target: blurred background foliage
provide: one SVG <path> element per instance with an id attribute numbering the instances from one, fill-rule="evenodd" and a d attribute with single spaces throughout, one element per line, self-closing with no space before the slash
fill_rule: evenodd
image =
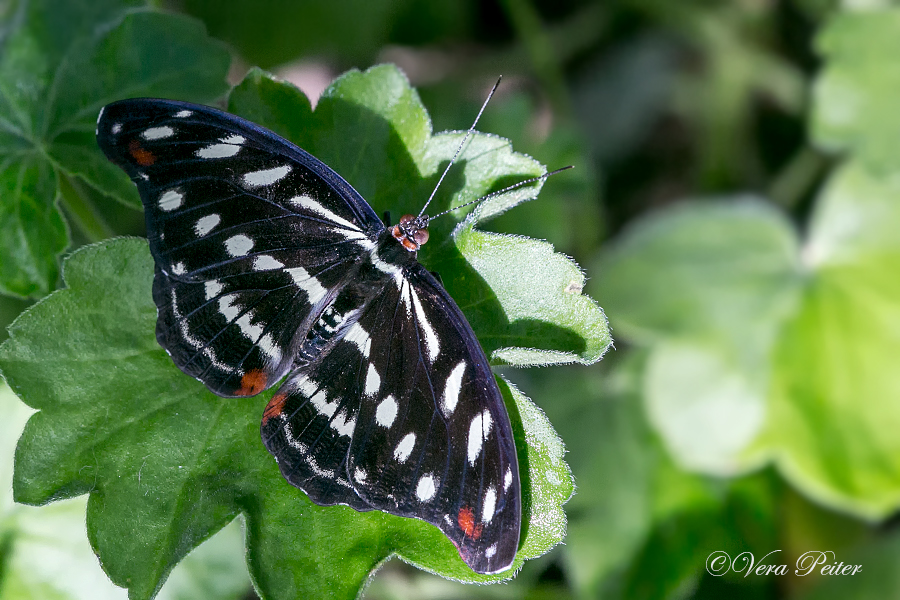
<path id="1" fill-rule="evenodd" d="M 816 599 L 900 597 L 900 535 L 896 517 L 900 502 L 900 276 L 900 9 L 880 0 L 427 0 L 265 1 L 169 0 L 161 8 L 194 16 L 231 49 L 233 83 L 255 64 L 297 84 L 313 99 L 345 69 L 396 62 L 417 88 L 438 130 L 467 128 L 497 74 L 505 80 L 478 128 L 504 137 L 551 168 L 572 164 L 577 168 L 549 180 L 539 198 L 489 223 L 492 229 L 547 239 L 582 265 L 590 278 L 587 290 L 607 310 L 617 347 L 599 365 L 510 372 L 509 376 L 544 409 L 565 442 L 579 491 L 567 506 L 569 529 L 566 544 L 532 562 L 507 586 L 464 587 L 391 561 L 375 575 L 365 595 L 370 600 L 415 598 Z M 226 531 L 204 544 L 162 592 L 180 598 L 254 597 L 240 562 L 240 536 Z M 832 550 L 840 562 L 864 565 L 853 577 L 708 575 L 705 559 L 719 549 L 733 556 L 746 551 L 790 567 L 807 550 Z M 0 598 L 48 597 L 12 575 L 39 571 L 41 544 L 11 561 L 4 531 L 14 527 L 45 536 L 29 509 L 13 506 L 6 484 L 0 514 Z M 141 234 L 142 215 L 98 197 L 90 224 L 69 215 L 74 247 L 112 234 Z M 72 540 L 74 558 L 54 560 L 80 572 L 87 548 L 79 527 L 54 532 Z M 0 295 L 0 322 L 7 324 L 35 299 Z M 12 443 L 26 416 L 18 415 L 4 432 L 2 480 L 12 460 Z M 59 597 L 104 597 L 90 582 Z M 0 19 L 11 21 L 17 2 L 0 3 Z"/>

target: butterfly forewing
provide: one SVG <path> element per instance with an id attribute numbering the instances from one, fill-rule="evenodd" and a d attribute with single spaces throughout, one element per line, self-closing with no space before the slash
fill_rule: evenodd
<path id="1" fill-rule="evenodd" d="M 136 182 L 145 208 L 150 247 L 157 266 L 153 295 L 160 312 L 156 336 L 182 370 L 204 382 L 214 392 L 223 396 L 252 395 L 272 385 L 293 366 L 293 349 L 348 275 L 346 265 L 354 263 L 372 244 L 383 226 L 369 206 L 349 185 L 317 159 L 270 132 L 221 111 L 190 104 L 158 100 L 130 100 L 107 105 L 98 121 L 99 146 Z"/>
<path id="2" fill-rule="evenodd" d="M 458 307 L 440 285 L 392 235 L 358 193 L 323 163 L 280 137 L 247 121 L 208 107 L 170 101 L 142 99 L 111 103 L 99 116 L 97 135 L 101 147 L 136 182 L 145 208 L 149 243 L 156 265 L 153 293 L 159 312 L 156 337 L 181 369 L 221 396 L 254 395 L 290 373 L 265 410 L 261 427 L 262 438 L 287 480 L 320 505 L 346 504 L 360 511 L 379 509 L 399 516 L 420 518 L 441 528 L 473 570 L 490 574 L 510 567 L 518 545 L 521 511 L 518 465 L 510 421 L 484 353 Z"/>

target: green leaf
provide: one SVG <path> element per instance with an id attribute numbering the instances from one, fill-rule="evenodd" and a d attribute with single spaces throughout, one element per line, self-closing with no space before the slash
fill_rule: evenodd
<path id="1" fill-rule="evenodd" d="M 475 273 L 465 273 L 463 280 L 449 278 L 444 280 L 449 290 L 477 289 L 466 282 L 479 277 L 495 295 L 499 310 L 488 312 L 478 304 L 484 302 L 484 294 L 457 296 L 460 304 L 473 326 L 484 333 L 481 340 L 486 349 L 490 349 L 492 360 L 520 366 L 575 362 L 589 364 L 599 360 L 612 343 L 605 315 L 596 302 L 581 293 L 585 282 L 584 274 L 570 259 L 554 252 L 550 244 L 528 238 L 484 232 L 474 229 L 475 219 L 470 219 L 453 233 L 460 255 L 455 261 L 466 261 Z M 450 267 L 454 264 L 446 259 L 440 268 Z M 467 308 L 481 307 L 481 315 Z"/>
<path id="2" fill-rule="evenodd" d="M 59 199 L 75 221 L 92 236 L 102 236 L 106 226 L 99 222 L 87 188 L 80 193 L 62 193 L 62 189 L 79 190 L 78 180 L 137 209 L 140 205 L 128 176 L 107 161 L 94 142 L 95 124 L 100 108 L 113 100 L 137 96 L 160 96 L 207 101 L 221 95 L 226 88 L 224 79 L 230 59 L 224 47 L 206 38 L 200 23 L 181 17 L 127 9 L 141 6 L 139 2 L 88 1 L 56 2 L 38 0 L 21 4 L 20 13 L 0 45 L 0 232 L 0 293 L 39 298 L 55 287 L 58 277 L 57 258 L 70 244 L 68 231 L 57 206 Z"/>
<path id="3" fill-rule="evenodd" d="M 122 599 L 126 597 L 126 591 L 113 585 L 104 574 L 88 542 L 84 526 L 87 498 L 75 498 L 40 507 L 25 506 L 14 503 L 12 495 L 13 471 L 13 458 L 15 443 L 32 411 L 18 400 L 5 384 L 0 386 L 0 488 L 4 490 L 0 497 L 0 600 L 31 600 Z M 239 523 L 235 522 L 193 552 L 176 568 L 159 597 L 164 600 L 175 600 L 183 598 L 234 599 L 242 598 L 251 585 L 243 561 L 243 543 Z"/>
<path id="4" fill-rule="evenodd" d="M 767 442 L 773 445 L 781 467 L 798 486 L 816 499 L 869 518 L 884 518 L 900 507 L 900 443 L 894 433 L 900 425 L 900 377 L 894 359 L 900 351 L 900 283 L 896 276 L 900 263 L 900 244 L 886 232 L 900 228 L 900 187 L 895 179 L 878 180 L 854 163 L 843 168 L 826 188 L 814 218 L 807 257 L 816 273 L 808 286 L 800 310 L 784 332 L 773 359 L 774 375 Z"/>
<path id="5" fill-rule="evenodd" d="M 897 172 L 900 167 L 896 144 L 900 123 L 895 99 L 900 95 L 900 63 L 895 59 L 900 53 L 900 8 L 893 7 L 877 10 L 850 12 L 837 12 L 817 38 L 817 47 L 826 60 L 826 67 L 815 85 L 811 127 L 815 142 L 830 150 L 851 153 L 868 168 L 884 175 Z"/>
<path id="6" fill-rule="evenodd" d="M 796 234 L 780 212 L 754 198 L 740 198 L 717 204 L 687 203 L 639 222 L 609 250 L 596 270 L 600 275 L 596 291 L 613 318 L 613 327 L 630 339 L 651 348 L 644 376 L 643 392 L 650 419 L 681 464 L 707 473 L 728 474 L 752 468 L 762 460 L 762 450 L 748 450 L 765 426 L 769 357 L 781 324 L 795 311 L 801 280 Z"/>
<path id="7" fill-rule="evenodd" d="M 58 208 L 57 198 L 58 192 L 56 174 L 45 161 L 32 154 L 23 154 L 16 160 L 8 158 L 0 162 L 0 229 L 3 233 L 0 237 L 0 293 L 25 297 L 41 295 L 56 284 L 58 276 L 56 258 L 65 248 L 68 232 Z"/>
<path id="8" fill-rule="evenodd" d="M 374 569 L 394 554 L 426 570 L 463 581 L 493 582 L 513 576 L 514 570 L 492 576 L 476 575 L 463 563 L 451 542 L 433 525 L 380 512 L 358 513 L 345 506 L 318 507 L 284 481 L 259 439 L 259 419 L 271 393 L 250 399 L 223 399 L 210 394 L 200 383 L 180 373 L 153 337 L 156 315 L 151 294 L 153 265 L 144 241 L 119 239 L 78 250 L 65 264 L 66 288 L 34 306 L 13 324 L 10 339 L 0 347 L 0 365 L 14 390 L 39 412 L 31 418 L 18 446 L 15 487 L 17 500 L 34 504 L 90 492 L 87 520 L 90 540 L 112 581 L 129 588 L 130 598 L 152 598 L 173 566 L 194 547 L 241 513 L 246 517 L 249 568 L 262 597 L 355 597 Z M 303 146 L 347 170 L 339 172 L 385 206 L 390 199 L 420 204 L 425 195 L 400 191 L 404 182 L 414 191 L 431 189 L 445 160 L 434 148 L 451 153 L 449 145 L 431 135 L 428 117 L 403 75 L 390 66 L 352 73 L 337 80 L 312 114 L 299 91 L 254 72 L 232 95 L 230 106 L 282 131 L 300 133 Z M 523 476 L 523 520 L 521 544 L 515 565 L 545 552 L 563 538 L 566 523 L 561 507 L 573 490 L 558 438 L 539 410 L 510 384 L 499 381 L 512 420 Z M 518 176 L 517 164 L 540 168 L 500 143 L 492 152 L 501 166 L 491 166 L 489 158 L 469 159 L 441 203 L 448 204 L 450 195 L 471 196 L 501 180 Z M 451 236 L 442 244 L 432 231 L 435 254 L 458 252 Z M 526 293 L 525 284 L 502 291 L 504 303 Z M 570 353 L 583 346 L 599 347 L 598 341 L 578 339 Z M 461 264 L 444 272 L 450 281 L 460 279 Z M 485 306 L 469 306 L 467 315 L 484 315 Z M 508 206 L 525 198 L 512 195 L 498 199 Z M 448 215 L 445 230 L 452 229 L 454 219 Z M 561 300 L 550 296 L 543 303 L 554 304 Z"/>
<path id="9" fill-rule="evenodd" d="M 895 178 L 880 178 L 854 160 L 842 168 L 826 186 L 816 206 L 806 244 L 799 249 L 795 235 L 769 207 L 733 205 L 697 206 L 663 214 L 636 227 L 606 259 L 600 299 L 622 323 L 621 330 L 650 351 L 642 385 L 650 418 L 681 465 L 705 473 L 727 473 L 756 467 L 772 459 L 789 481 L 816 500 L 866 518 L 882 518 L 900 508 L 900 446 L 894 433 L 900 425 L 895 399 L 900 396 L 900 376 L 892 363 L 900 348 L 900 285 L 894 275 L 900 267 L 900 244 L 895 233 L 900 226 L 900 187 Z"/>
<path id="10" fill-rule="evenodd" d="M 574 369 L 548 386 L 543 395 L 571 393 L 574 400 L 550 415 L 566 440 L 579 491 L 567 507 L 571 525 L 564 549 L 565 568 L 580 597 L 619 598 L 683 598 L 695 586 L 704 570 L 706 557 L 715 550 L 725 550 L 735 555 L 743 551 L 769 550 L 775 539 L 775 502 L 770 477 L 753 477 L 734 480 L 714 480 L 680 470 L 673 464 L 649 424 L 640 403 L 640 389 L 645 357 L 643 352 L 633 352 L 601 374 Z"/>
<path id="11" fill-rule="evenodd" d="M 799 279 L 798 243 L 794 229 L 781 213 L 759 198 L 741 196 L 716 202 L 686 202 L 671 209 L 655 213 L 635 224 L 608 249 L 597 269 L 601 278 L 596 288 L 613 320 L 614 328 L 645 344 L 665 339 L 721 339 L 737 346 L 766 344 L 774 335 L 772 322 L 790 312 Z"/>

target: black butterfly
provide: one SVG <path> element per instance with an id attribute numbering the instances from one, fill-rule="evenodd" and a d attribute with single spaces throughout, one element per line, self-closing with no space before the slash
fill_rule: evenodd
<path id="1" fill-rule="evenodd" d="M 459 308 L 439 283 L 416 259 L 416 251 L 427 239 L 428 216 L 405 216 L 398 225 L 386 228 L 365 200 L 332 169 L 295 145 L 251 122 L 209 107 L 167 100 L 137 99 L 111 103 L 101 111 L 96 132 L 100 148 L 136 182 L 145 208 L 149 245 L 156 264 L 153 294 L 158 310 L 157 339 L 179 368 L 222 397 L 253 396 L 289 375 L 263 412 L 261 435 L 286 479 L 320 505 L 346 504 L 360 511 L 376 509 L 433 523 L 456 545 L 463 560 L 477 573 L 493 573 L 510 568 L 518 546 L 521 514 L 518 462 L 509 418 L 486 356 Z"/>

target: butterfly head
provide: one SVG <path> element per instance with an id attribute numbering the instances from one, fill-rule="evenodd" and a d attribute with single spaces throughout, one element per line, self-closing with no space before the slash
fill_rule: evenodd
<path id="1" fill-rule="evenodd" d="M 402 217 L 397 225 L 394 226 L 391 231 L 394 238 L 398 240 L 404 248 L 411 252 L 417 251 L 419 247 L 427 242 L 429 237 L 428 227 L 429 219 L 427 215 L 416 216 L 409 214 Z"/>

